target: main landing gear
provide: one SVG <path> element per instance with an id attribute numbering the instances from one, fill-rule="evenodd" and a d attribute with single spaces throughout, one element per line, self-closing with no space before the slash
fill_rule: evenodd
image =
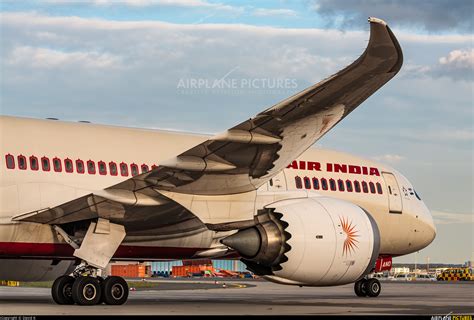
<path id="1" fill-rule="evenodd" d="M 72 276 L 66 275 L 57 278 L 53 284 L 52 289 L 52 295 L 53 299 L 57 304 L 64 305 L 70 305 L 74 304 L 83 305 L 95 305 L 103 302 L 109 305 L 119 305 L 123 304 L 127 301 L 129 290 L 128 285 L 123 278 L 115 276 L 111 276 L 104 279 L 97 275 L 97 270 L 88 266 L 75 271 Z"/>
<path id="2" fill-rule="evenodd" d="M 120 305 L 125 303 L 128 299 L 129 289 L 127 284 L 123 278 L 114 276 L 108 277 L 104 280 L 100 275 L 100 270 L 105 268 L 125 237 L 126 233 L 123 225 L 112 223 L 108 219 L 98 218 L 96 222 L 92 220 L 80 245 L 66 232 L 58 225 L 53 226 L 57 233 L 69 244 L 75 249 L 73 256 L 83 261 L 76 268 L 71 275 L 65 275 L 56 279 L 52 287 L 52 295 L 53 299 L 57 304 L 68 305 L 76 304 L 79 305 L 95 305 L 103 302 L 109 305 Z"/>
<path id="3" fill-rule="evenodd" d="M 374 278 L 366 279 L 368 278 L 363 278 L 354 283 L 354 290 L 357 296 L 362 297 L 368 296 L 369 297 L 376 297 L 380 294 L 381 290 L 381 286 L 380 281 Z"/>

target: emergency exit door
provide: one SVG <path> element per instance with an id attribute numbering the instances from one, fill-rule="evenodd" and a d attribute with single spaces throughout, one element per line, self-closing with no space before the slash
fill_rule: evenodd
<path id="1" fill-rule="evenodd" d="M 394 175 L 390 173 L 384 172 L 382 172 L 383 177 L 385 181 L 385 183 L 387 187 L 389 203 L 389 209 L 390 213 L 402 213 L 402 198 L 400 193 L 400 189 L 396 179 Z"/>

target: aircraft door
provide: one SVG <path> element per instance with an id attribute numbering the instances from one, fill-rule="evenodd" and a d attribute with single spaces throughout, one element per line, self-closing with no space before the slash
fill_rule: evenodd
<path id="1" fill-rule="evenodd" d="M 385 181 L 385 183 L 387 187 L 389 202 L 389 209 L 390 213 L 402 213 L 402 200 L 400 192 L 399 186 L 395 177 L 392 173 L 382 172 L 382 175 Z"/>
<path id="2" fill-rule="evenodd" d="M 280 191 L 287 190 L 286 178 L 284 172 L 284 170 L 282 170 L 268 182 L 268 191 Z"/>

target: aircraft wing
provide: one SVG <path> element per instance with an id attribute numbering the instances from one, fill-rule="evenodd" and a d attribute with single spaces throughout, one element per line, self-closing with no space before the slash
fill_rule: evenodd
<path id="1" fill-rule="evenodd" d="M 369 18 L 371 32 L 367 48 L 355 62 L 332 76 L 306 89 L 220 134 L 190 149 L 174 158 L 162 163 L 152 171 L 132 178 L 111 188 L 137 191 L 148 187 L 182 193 L 209 195 L 233 194 L 254 190 L 269 180 L 307 149 L 371 95 L 392 78 L 400 70 L 403 60 L 401 48 L 392 32 L 384 21 L 374 18 Z"/>
<path id="2" fill-rule="evenodd" d="M 370 17 L 370 38 L 366 49 L 356 61 L 334 75 L 306 89 L 220 134 L 164 162 L 149 172 L 135 176 L 125 181 L 101 191 L 72 201 L 61 206 L 31 215 L 19 217 L 19 220 L 46 223 L 58 223 L 75 221 L 100 216 L 95 208 L 100 204 L 107 204 L 107 208 L 117 206 L 149 206 L 156 202 L 169 200 L 158 192 L 162 190 L 174 192 L 201 195 L 219 195 L 240 193 L 255 190 L 269 180 L 307 149 L 371 95 L 391 79 L 401 69 L 403 58 L 401 48 L 392 32 L 384 21 Z M 71 209 L 75 210 L 77 217 L 73 219 Z"/>

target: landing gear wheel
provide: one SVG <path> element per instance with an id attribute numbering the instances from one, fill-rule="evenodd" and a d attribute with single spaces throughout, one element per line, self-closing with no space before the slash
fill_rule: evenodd
<path id="1" fill-rule="evenodd" d="M 354 290 L 357 296 L 362 297 L 364 297 L 368 295 L 367 288 L 367 280 L 365 279 L 361 279 L 354 283 Z"/>
<path id="2" fill-rule="evenodd" d="M 87 277 L 78 277 L 74 282 L 72 289 L 72 297 L 75 303 L 79 305 L 94 305 L 100 303 L 101 299 L 101 288 L 99 280 L 95 278 L 86 276 Z"/>
<path id="3" fill-rule="evenodd" d="M 109 305 L 122 305 L 127 301 L 129 292 L 128 284 L 126 282 L 123 278 L 115 276 L 110 276 L 103 281 L 101 285 L 102 287 L 102 301 Z"/>
<path id="4" fill-rule="evenodd" d="M 376 297 L 380 294 L 381 290 L 381 285 L 379 281 L 377 279 L 373 278 L 368 280 L 365 289 L 366 287 L 367 295 L 370 297 Z"/>
<path id="5" fill-rule="evenodd" d="M 75 280 L 74 278 L 70 276 L 65 275 L 60 277 L 55 280 L 52 286 L 52 297 L 55 302 L 60 305 L 71 305 L 75 303 L 72 297 L 72 290 L 73 284 Z"/>

